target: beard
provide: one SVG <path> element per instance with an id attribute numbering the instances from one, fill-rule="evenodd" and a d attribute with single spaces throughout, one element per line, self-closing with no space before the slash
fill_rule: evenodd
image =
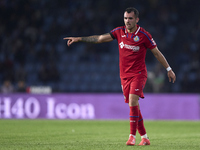
<path id="1" fill-rule="evenodd" d="M 137 26 L 135 24 L 131 25 L 132 24 L 126 24 L 126 28 L 129 30 L 131 30 L 135 28 Z"/>

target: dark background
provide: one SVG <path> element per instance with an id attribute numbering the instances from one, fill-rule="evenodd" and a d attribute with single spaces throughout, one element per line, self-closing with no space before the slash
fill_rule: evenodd
<path id="1" fill-rule="evenodd" d="M 3 93 L 7 81 L 12 87 L 11 92 L 24 92 L 27 86 L 51 86 L 54 92 L 121 92 L 118 63 L 118 46 L 116 41 L 100 44 L 77 43 L 67 47 L 63 38 L 67 36 L 84 36 L 108 33 L 115 27 L 124 25 L 123 20 L 123 16 L 124 10 L 128 7 L 134 7 L 138 9 L 140 13 L 140 18 L 139 25 L 151 33 L 159 48 L 166 58 L 176 74 L 178 80 L 173 84 L 168 82 L 167 73 L 165 69 L 158 62 L 149 49 L 146 58 L 147 68 L 149 77 L 145 88 L 145 92 L 167 93 L 196 93 L 200 92 L 200 69 L 199 65 L 200 61 L 200 43 L 200 17 L 199 0 L 102 0 L 60 0 L 56 1 L 46 0 L 0 0 L 0 85 Z"/>

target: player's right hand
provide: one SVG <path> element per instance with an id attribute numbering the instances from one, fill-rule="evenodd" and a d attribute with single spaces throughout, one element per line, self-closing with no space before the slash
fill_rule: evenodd
<path id="1" fill-rule="evenodd" d="M 80 37 L 66 37 L 62 39 L 64 40 L 68 40 L 67 43 L 68 47 L 69 46 L 73 43 L 75 42 L 79 42 L 80 41 Z"/>

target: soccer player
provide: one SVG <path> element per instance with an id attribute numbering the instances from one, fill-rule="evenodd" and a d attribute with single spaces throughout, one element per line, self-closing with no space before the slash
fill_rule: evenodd
<path id="1" fill-rule="evenodd" d="M 147 77 L 147 71 L 145 61 L 145 57 L 147 49 L 150 49 L 159 62 L 166 68 L 168 77 L 170 82 L 175 82 L 176 78 L 175 74 L 165 58 L 158 48 L 150 33 L 149 33 L 137 24 L 139 20 L 139 13 L 137 9 L 130 7 L 125 10 L 124 15 L 124 20 L 125 26 L 118 27 L 114 29 L 109 33 L 84 37 L 65 37 L 64 40 L 68 40 L 67 43 L 69 47 L 72 43 L 79 42 L 99 43 L 108 42 L 112 42 L 115 38 L 118 42 L 119 50 L 119 56 L 120 76 L 122 89 L 125 100 L 125 103 L 129 103 L 130 113 L 130 133 L 128 141 L 127 140 L 126 145 L 135 145 L 136 131 L 138 131 L 141 136 L 141 141 L 138 145 L 150 145 L 150 142 L 147 136 L 146 130 L 144 126 L 143 119 L 140 109 L 139 104 L 139 97 L 144 99 L 143 89 L 146 83 Z"/>

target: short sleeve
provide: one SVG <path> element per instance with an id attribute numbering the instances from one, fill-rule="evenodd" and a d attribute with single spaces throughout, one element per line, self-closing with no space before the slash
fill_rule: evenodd
<path id="1" fill-rule="evenodd" d="M 110 33 L 111 37 L 114 39 L 116 39 L 112 33 L 111 31 Z"/>
<path id="2" fill-rule="evenodd" d="M 145 45 L 147 48 L 152 49 L 156 47 L 158 45 L 156 43 L 149 32 L 144 32 L 142 33 L 146 36 Z"/>
<path id="3" fill-rule="evenodd" d="M 117 41 L 121 33 L 122 28 L 123 30 L 123 25 L 122 27 L 118 27 L 114 29 L 110 32 L 110 36 L 111 35 L 113 39 L 117 39 Z"/>

